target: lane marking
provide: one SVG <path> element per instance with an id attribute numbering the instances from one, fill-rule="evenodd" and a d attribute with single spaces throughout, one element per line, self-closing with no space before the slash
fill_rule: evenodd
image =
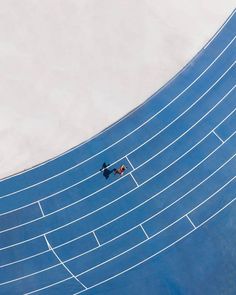
<path id="1" fill-rule="evenodd" d="M 132 173 L 132 171 L 130 174 L 136 185 L 136 187 L 139 187 L 139 185 Z"/>
<path id="2" fill-rule="evenodd" d="M 42 216 L 45 217 L 43 210 L 41 206 L 40 201 L 36 202 L 38 203 Z M 0 231 L 0 233 L 1 233 L 1 232 Z"/>
<path id="3" fill-rule="evenodd" d="M 214 129 L 213 132 L 218 139 L 223 143 L 224 142 L 221 138 L 215 131 Z"/>
<path id="4" fill-rule="evenodd" d="M 87 287 L 72 273 L 69 269 L 62 261 L 55 251 L 54 250 L 52 246 L 50 244 L 45 234 L 44 236 L 46 241 L 49 247 L 49 248 L 53 253 L 60 263 L 60 265 L 62 265 L 67 271 L 76 281 L 80 283 L 81 287 L 82 285 L 84 289 L 87 289 Z"/>
<path id="5" fill-rule="evenodd" d="M 192 220 L 191 219 L 188 215 L 187 213 L 186 216 L 189 221 L 193 227 L 195 230 L 196 228 L 196 227 Z"/>
<path id="6" fill-rule="evenodd" d="M 133 170 L 135 170 L 134 166 L 132 164 L 127 155 L 126 154 L 126 158 Z"/>
<path id="7" fill-rule="evenodd" d="M 98 246 L 102 246 L 101 245 L 99 241 L 95 232 L 94 230 L 93 232 L 92 232 L 95 238 L 98 245 Z"/>
<path id="8" fill-rule="evenodd" d="M 149 239 L 149 236 L 145 230 L 142 224 L 140 224 L 140 226 L 143 232 L 147 239 Z"/>
<path id="9" fill-rule="evenodd" d="M 211 63 L 194 81 L 190 84 L 170 102 L 164 107 L 139 126 L 123 137 L 108 147 L 104 149 L 83 161 L 61 172 L 41 181 L 24 188 L 7 194 L 1 196 L 0 198 L 4 198 L 6 197 L 17 193 L 33 187 L 45 182 L 56 177 L 65 173 L 79 166 L 100 154 L 118 143 L 136 131 L 142 127 L 150 121 L 159 114 L 170 105 L 184 93 L 198 80 L 199 80 L 202 75 L 212 66 L 227 49 L 233 42 L 235 40 L 236 36 L 234 36 L 234 37 L 223 50 Z M 46 162 L 41 165 L 44 165 L 49 162 Z M 0 182 L 7 179 L 6 177 L 5 179 L 1 180 L 0 181 Z M 153 96 L 154 96 L 158 93 L 154 93 Z M 146 102 L 144 102 L 145 103 L 139 106 L 143 106 Z M 65 154 L 60 154 L 59 157 L 63 155 Z M 51 159 L 55 161 L 56 158 Z M 70 152 L 74 149 L 67 151 Z M 138 109 L 136 107 L 136 109 L 134 111 Z M 152 97 L 151 95 L 150 100 Z M 90 140 L 93 139 L 92 137 Z M 116 162 L 112 163 L 115 164 Z M 97 174 L 96 172 L 94 175 Z M 39 167 L 39 165 L 36 166 Z M 171 79 L 170 82 L 172 81 Z"/>

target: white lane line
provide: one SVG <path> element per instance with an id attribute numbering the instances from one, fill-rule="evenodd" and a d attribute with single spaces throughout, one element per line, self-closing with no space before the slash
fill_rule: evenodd
<path id="1" fill-rule="evenodd" d="M 125 157 L 133 170 L 134 172 L 135 169 L 128 157 L 127 154 Z M 130 175 L 134 181 L 137 187 L 139 187 L 139 185 L 137 181 L 133 175 L 131 171 Z"/>
<path id="2" fill-rule="evenodd" d="M 236 176 L 235 176 L 229 181 L 228 181 L 226 185 L 225 185 L 220 189 L 212 196 L 209 197 L 202 202 L 193 209 L 188 212 L 188 214 L 190 214 L 202 205 L 206 203 L 208 201 L 217 193 L 219 193 L 217 192 L 224 188 L 227 184 L 235 180 L 236 178 Z"/>
<path id="3" fill-rule="evenodd" d="M 147 233 L 143 227 L 143 225 L 141 223 L 140 226 L 143 232 L 147 239 L 149 239 L 149 237 Z"/>
<path id="4" fill-rule="evenodd" d="M 138 169 L 158 155 L 160 154 L 177 141 L 193 128 L 202 120 L 224 100 L 235 88 L 236 86 L 233 86 L 214 106 L 212 109 L 211 109 L 193 125 L 187 130 L 172 142 L 160 151 L 143 163 L 135 168 L 134 171 Z M 46 216 L 48 216 L 55 213 L 65 209 L 78 203 L 103 190 L 112 185 L 116 182 L 120 180 L 121 179 L 118 179 L 112 183 L 108 184 L 110 185 L 105 186 L 81 199 L 66 206 L 45 215 Z M 23 226 L 27 224 L 32 223 L 42 218 L 42 217 L 30 221 L 11 228 L 6 229 L 0 232 L 1 233 Z M 175 162 L 181 158 L 180 156 L 178 159 L 173 162 L 168 166 L 141 184 L 142 185 L 144 184 L 150 180 L 154 177 L 155 177 L 170 166 L 174 164 Z M 235 108 L 231 113 L 218 124 L 208 135 L 213 131 L 229 117 L 235 110 Z M 196 146 L 196 145 L 189 150 L 184 154 L 183 153 L 182 157 L 193 148 Z M 204 139 L 208 136 L 205 136 L 202 140 L 197 143 L 197 144 L 201 143 L 203 139 Z M 136 182 L 137 181 L 133 178 L 135 182 L 139 187 L 140 185 Z M 129 174 L 133 177 L 133 175 L 131 173 L 126 174 L 129 175 Z M 54 194 L 53 195 L 59 194 L 58 193 L 58 192 Z M 12 211 L 19 210 L 17 209 L 16 209 Z M 65 189 L 61 190 L 64 191 Z"/>
<path id="5" fill-rule="evenodd" d="M 236 10 L 234 8 L 234 10 L 225 22 L 216 33 L 217 34 L 213 35 L 212 39 L 209 40 L 203 48 L 205 50 L 211 43 L 219 34 L 225 27 L 234 15 Z"/>
<path id="6" fill-rule="evenodd" d="M 191 219 L 188 215 L 187 213 L 186 216 L 189 221 L 193 227 L 195 230 L 196 228 L 196 227 L 192 220 Z"/>
<path id="7" fill-rule="evenodd" d="M 221 138 L 215 131 L 215 129 L 213 132 L 216 137 L 222 142 L 224 142 Z"/>
<path id="8" fill-rule="evenodd" d="M 28 189 L 38 185 L 63 174 L 79 166 L 93 158 L 100 154 L 109 149 L 138 130 L 145 125 L 164 110 L 170 105 L 184 93 L 197 81 L 198 81 L 203 74 L 211 67 L 235 40 L 236 36 L 234 36 L 234 37 L 224 49 L 208 67 L 190 84 L 180 93 L 164 107 L 151 117 L 139 126 L 123 137 L 108 147 L 104 149 L 90 157 L 83 161 L 65 170 L 46 179 L 29 186 L 19 190 L 1 196 L 0 198 L 4 198 L 6 197 L 17 193 Z M 98 174 L 98 172 L 93 174 L 94 175 Z M 114 165 L 117 161 L 113 163 Z M 4 214 L 3 212 L 0 216 Z M 156 94 L 157 93 L 153 94 L 156 95 Z"/>
<path id="9" fill-rule="evenodd" d="M 140 265 L 153 258 L 161 253 L 165 251 L 176 244 L 183 239 L 188 236 L 201 227 L 211 219 L 213 218 L 221 212 L 226 208 L 232 204 L 236 199 L 235 197 L 232 201 L 227 204 L 213 215 L 197 227 L 189 232 L 183 236 L 159 251 L 151 255 L 145 259 L 139 262 L 125 270 L 111 277 L 91 286 L 86 289 L 88 290 L 93 289 L 93 288 L 113 279 L 116 277 L 117 277 Z M 84 292 L 83 290 L 81 291 L 73 294 L 73 295 L 77 295 L 82 293 Z"/>
<path id="10" fill-rule="evenodd" d="M 73 278 L 72 276 L 70 277 L 69 277 L 65 279 L 61 280 L 57 282 L 44 287 L 27 293 L 24 293 L 24 295 L 29 295 L 34 293 L 37 292 L 47 289 L 56 285 L 60 283 L 58 282 L 62 283 Z"/>
<path id="11" fill-rule="evenodd" d="M 43 251 L 33 255 L 29 256 L 26 257 L 15 261 L 11 262 L 1 265 L 0 264 L 0 269 L 11 265 L 14 264 L 22 262 L 28 260 L 37 256 L 39 256 L 48 252 L 49 252 L 49 248 L 48 250 Z"/>
<path id="12" fill-rule="evenodd" d="M 51 246 L 48 241 L 45 234 L 44 233 L 44 238 L 49 250 L 51 251 L 51 249 L 52 251 Z"/>
<path id="13" fill-rule="evenodd" d="M 128 162 L 132 168 L 134 171 L 135 169 L 128 157 L 127 155 L 126 158 Z"/>
<path id="14" fill-rule="evenodd" d="M 51 250 L 60 263 L 60 265 L 61 265 L 67 270 L 70 275 L 71 276 L 78 282 L 79 282 L 80 285 L 83 286 L 84 289 L 87 289 L 87 287 L 74 275 L 62 261 L 58 255 L 56 253 L 53 248 L 52 246 L 51 248 L 51 246 L 46 236 L 47 235 L 44 235 L 45 239 L 46 240 L 50 250 Z"/>
<path id="15" fill-rule="evenodd" d="M 214 150 L 205 158 L 183 175 L 168 186 L 158 193 L 159 194 L 161 193 L 173 185 L 178 181 L 184 177 L 188 174 L 195 169 L 203 162 L 219 149 L 223 144 L 223 143 L 220 145 Z M 41 235 L 25 240 L 8 246 L 1 248 L 0 249 L 1 250 L 2 250 L 14 247 L 15 246 L 35 239 L 44 235 L 42 234 Z M 92 230 L 97 230 L 107 225 L 116 220 L 129 213 L 129 211 L 132 211 L 141 205 L 138 205 L 138 206 L 119 216 L 103 225 L 98 227 L 98 228 Z M 66 225 L 61 226 L 56 229 L 51 230 L 45 233 L 44 234 L 49 234 L 67 226 L 77 221 L 78 220 L 75 220 L 71 222 L 66 224 Z M 226 142 L 231 139 L 230 138 L 234 136 L 235 132 L 225 141 Z M 90 233 L 86 233 L 77 238 L 78 239 Z M 70 242 L 67 242 L 62 245 L 68 244 Z M 147 201 L 143 202 L 144 203 Z M 57 247 L 59 247 L 58 245 Z"/>
<path id="16" fill-rule="evenodd" d="M 41 206 L 40 201 L 36 202 L 38 203 L 42 216 L 45 217 L 43 210 Z M 0 233 L 1 233 L 1 232 L 0 231 Z"/>
<path id="17" fill-rule="evenodd" d="M 98 245 L 98 246 L 102 246 L 101 245 L 96 235 L 95 231 L 92 232 L 95 238 Z"/>
<path id="18" fill-rule="evenodd" d="M 212 194 L 206 199 L 196 206 L 186 214 L 186 213 L 178 219 L 173 222 L 167 226 L 150 237 L 146 234 L 148 240 L 154 237 L 164 231 L 177 222 L 183 218 L 187 217 L 188 213 L 189 214 L 202 205 L 207 201 L 213 197 L 223 189 L 236 178 L 236 176 L 235 176 L 231 179 L 220 188 Z M 122 255 L 130 251 L 144 243 L 147 240 L 143 241 L 115 256 L 81 273 L 76 275 L 77 276 L 81 275 L 90 271 L 104 264 L 109 262 Z M 61 264 L 57 264 L 37 272 L 9 281 L 0 284 L 0 285 L 4 285 L 8 283 L 29 277 L 55 267 Z M 139 225 L 143 230 L 145 234 L 146 232 L 141 224 L 143 224 L 157 215 L 157 213 L 147 219 L 140 224 L 136 225 L 134 228 L 137 228 Z M 82 256 L 83 255 L 79 255 L 77 256 L 69 259 L 62 262 L 60 262 L 64 264 L 72 260 L 76 259 L 80 256 Z M 49 248 L 55 252 L 50 245 L 45 235 L 44 234 L 45 240 L 46 240 L 49 247 Z M 102 246 L 114 240 L 114 237 L 113 239 L 103 244 Z M 123 232 L 120 236 L 125 234 Z M 193 225 L 196 229 L 195 225 Z M 133 228 L 132 229 L 129 230 L 130 232 Z M 101 247 L 99 246 L 100 247 L 95 247 L 97 248 Z M 92 250 L 88 251 L 89 252 Z"/>
<path id="19" fill-rule="evenodd" d="M 139 187 L 139 185 L 132 173 L 131 171 L 130 175 L 134 181 L 136 185 L 136 187 Z"/>

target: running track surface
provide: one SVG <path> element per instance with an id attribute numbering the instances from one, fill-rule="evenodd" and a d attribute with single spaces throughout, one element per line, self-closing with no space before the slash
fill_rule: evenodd
<path id="1" fill-rule="evenodd" d="M 0 295 L 35 294 L 64 294 L 68 295 L 83 294 L 120 294 L 151 294 L 159 295 L 193 294 L 236 295 L 236 289 L 236 132 L 236 92 L 235 88 L 236 72 L 235 58 L 236 54 L 236 12 L 234 12 L 217 33 L 196 57 L 175 77 L 164 87 L 134 111 L 90 140 L 60 156 L 22 173 L 0 181 Z M 111 172 L 121 164 L 125 164 L 128 168 L 122 178 Z M 100 171 L 103 163 L 110 164 L 105 170 Z"/>

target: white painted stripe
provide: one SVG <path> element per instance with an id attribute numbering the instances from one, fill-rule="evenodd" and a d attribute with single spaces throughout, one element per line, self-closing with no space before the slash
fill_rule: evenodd
<path id="1" fill-rule="evenodd" d="M 83 286 L 84 289 L 87 289 L 87 287 L 74 275 L 62 261 L 58 255 L 56 253 L 53 248 L 50 244 L 46 236 L 47 235 L 44 235 L 45 239 L 46 240 L 50 250 L 51 250 L 56 257 L 60 263 L 68 272 L 77 282 L 79 282 L 80 285 Z"/>
<path id="2" fill-rule="evenodd" d="M 112 147 L 139 129 L 145 125 L 164 110 L 170 105 L 184 93 L 197 81 L 198 81 L 203 74 L 211 67 L 235 40 L 236 36 L 234 36 L 234 37 L 230 42 L 224 49 L 208 67 L 190 84 L 179 94 L 170 102 L 164 107 L 159 111 L 143 123 L 132 131 L 111 145 L 83 161 L 65 170 L 46 179 L 29 186 L 19 190 L 4 195 L 0 197 L 0 198 L 4 198 L 6 197 L 17 193 L 28 189 L 38 185 L 65 173 L 79 166 L 93 158 Z M 93 175 L 99 174 L 98 173 L 98 172 L 94 174 Z M 117 161 L 113 163 L 114 165 Z M 0 216 L 4 214 L 3 212 Z M 47 162 L 43 163 L 46 164 Z M 153 94 L 156 95 L 156 94 L 157 93 Z M 73 150 L 68 151 L 69 152 Z M 39 167 L 39 166 L 40 165 L 36 166 Z"/>
<path id="3" fill-rule="evenodd" d="M 48 241 L 46 237 L 46 235 L 44 235 L 45 240 L 49 250 L 51 251 L 52 250 L 51 246 Z"/>
<path id="4" fill-rule="evenodd" d="M 33 293 L 41 291 L 47 289 L 56 285 L 60 283 L 62 283 L 69 280 L 73 278 L 72 276 L 70 277 L 69 277 L 65 279 L 61 280 L 57 282 L 41 288 L 27 293 L 24 293 L 24 295 L 26 295 L 33 294 Z"/>
<path id="5" fill-rule="evenodd" d="M 39 201 L 36 203 L 38 203 L 41 213 L 43 217 L 45 216 L 43 210 Z M 1 233 L 1 232 L 0 231 L 0 233 Z"/>
<path id="6" fill-rule="evenodd" d="M 141 223 L 140 226 L 143 232 L 147 239 L 149 239 L 149 237 L 147 233 L 143 227 L 143 225 Z"/>
<path id="7" fill-rule="evenodd" d="M 138 188 L 139 186 L 139 185 L 132 173 L 130 173 L 131 176 L 135 183 Z"/>
<path id="8" fill-rule="evenodd" d="M 100 243 L 97 237 L 95 232 L 93 230 L 93 234 L 97 242 L 98 246 L 100 246 Z"/>
<path id="9" fill-rule="evenodd" d="M 135 169 L 133 165 L 129 159 L 127 155 L 126 158 L 128 162 L 132 168 L 134 171 Z"/>
<path id="10" fill-rule="evenodd" d="M 0 269 L 8 266 L 11 265 L 25 261 L 35 257 L 39 256 L 48 252 L 49 252 L 49 249 L 38 253 L 24 258 L 8 263 L 1 265 L 0 264 Z"/>
<path id="11" fill-rule="evenodd" d="M 215 129 L 213 132 L 216 137 L 222 142 L 224 142 L 221 138 L 215 131 Z"/>
<path id="12" fill-rule="evenodd" d="M 196 227 L 192 220 L 191 219 L 188 215 L 187 213 L 186 216 L 189 221 L 193 227 L 193 228 L 197 228 Z"/>

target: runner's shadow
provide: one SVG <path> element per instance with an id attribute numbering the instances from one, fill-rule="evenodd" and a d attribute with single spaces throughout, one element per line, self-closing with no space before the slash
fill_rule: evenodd
<path id="1" fill-rule="evenodd" d="M 111 170 L 107 168 L 110 164 L 107 164 L 104 162 L 101 169 L 100 170 L 102 173 L 103 171 L 103 176 L 107 179 L 109 178 L 110 174 L 111 174 L 117 169 L 113 169 Z"/>

